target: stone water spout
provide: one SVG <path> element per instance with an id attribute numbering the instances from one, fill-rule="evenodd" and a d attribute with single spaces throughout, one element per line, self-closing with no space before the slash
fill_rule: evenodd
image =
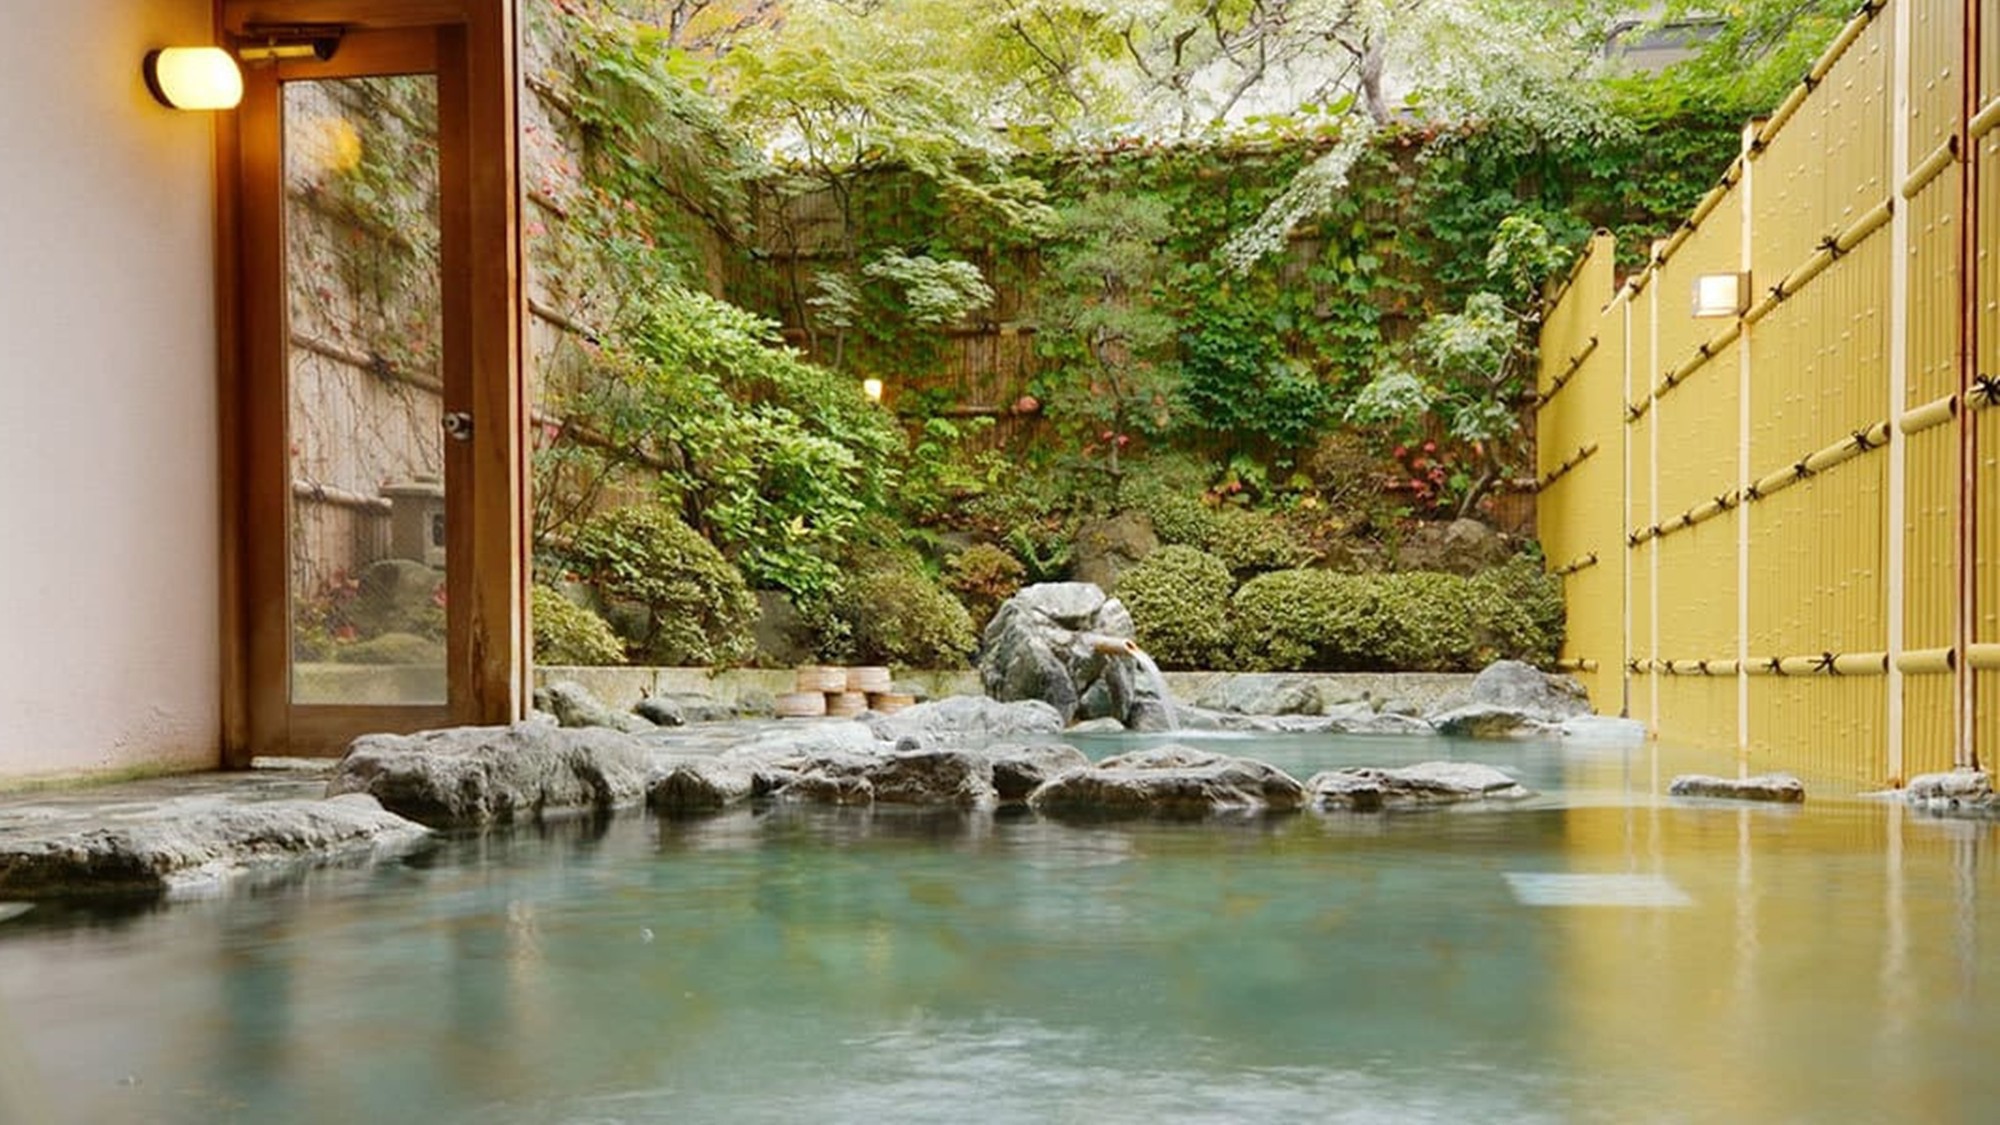
<path id="1" fill-rule="evenodd" d="M 1157 701 L 1159 719 L 1167 730 L 1178 730 L 1179 726 L 1171 694 L 1158 665 L 1132 638 L 1096 633 L 1082 633 L 1076 639 L 1076 643 L 1099 655 L 1132 660 L 1134 670 L 1145 678 L 1137 687 L 1126 715 L 1121 717 L 1131 726 L 1154 725 L 1151 721 L 1137 721 L 1141 712 Z"/>
<path id="2" fill-rule="evenodd" d="M 1133 640 L 1133 619 L 1120 602 L 1088 583 L 1054 583 L 1029 586 L 1004 603 L 984 632 L 979 667 L 987 694 L 999 700 L 1041 699 L 1055 707 L 1066 723 L 1112 716 L 1135 730 L 1171 730 L 1172 712 L 1156 669 Z"/>
<path id="3" fill-rule="evenodd" d="M 1096 653 L 1109 656 L 1138 658 L 1144 654 L 1132 638 L 1096 633 L 1080 633 L 1076 639 L 1076 644 Z"/>

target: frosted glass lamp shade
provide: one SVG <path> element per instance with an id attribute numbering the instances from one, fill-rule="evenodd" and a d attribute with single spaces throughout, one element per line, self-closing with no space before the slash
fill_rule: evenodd
<path id="1" fill-rule="evenodd" d="M 163 105 L 182 110 L 230 110 L 239 104 L 243 95 L 243 80 L 235 60 L 220 47 L 170 47 L 150 52 L 145 56 L 143 68 L 148 88 Z"/>

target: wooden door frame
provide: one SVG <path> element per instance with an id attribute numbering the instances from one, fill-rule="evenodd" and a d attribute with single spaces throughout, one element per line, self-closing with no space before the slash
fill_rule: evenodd
<path id="1" fill-rule="evenodd" d="M 469 546 L 469 558 L 454 557 L 447 665 L 448 701 L 443 707 L 295 707 L 290 703 L 288 373 L 283 332 L 284 250 L 279 221 L 281 163 L 270 87 L 287 73 L 247 69 L 244 108 L 221 117 L 217 128 L 219 398 L 221 497 L 222 764 L 241 769 L 256 755 L 337 755 L 355 733 L 457 723 L 504 723 L 523 718 L 529 696 L 527 403 L 517 135 L 518 62 L 515 0 L 216 0 L 215 16 L 221 42 L 234 43 L 252 27 L 332 24 L 349 31 L 349 43 L 327 64 L 277 64 L 301 76 L 333 77 L 408 64 L 392 56 L 415 40 L 433 45 L 439 96 L 440 182 L 440 237 L 444 262 L 441 288 L 448 411 L 467 411 L 475 421 L 470 442 L 446 442 L 446 477 L 467 483 L 451 504 L 452 538 Z M 371 37 L 368 32 L 432 29 L 435 37 Z"/>

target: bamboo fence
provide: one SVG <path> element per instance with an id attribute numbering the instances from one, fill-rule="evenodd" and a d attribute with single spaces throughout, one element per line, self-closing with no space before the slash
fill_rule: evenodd
<path id="1" fill-rule="evenodd" d="M 1618 284 L 1609 236 L 1598 237 L 1560 292 L 1542 331 L 1538 520 L 1551 566 L 1564 573 L 1570 628 L 1563 656 L 1602 708 L 1632 714 L 1665 741 L 1736 749 L 1744 770 L 1776 766 L 1870 786 L 1925 772 L 1992 763 L 2000 749 L 2000 481 L 1995 480 L 2000 444 L 2000 254 L 2000 25 L 1987 0 L 1876 0 L 1862 7 L 1798 87 L 1769 117 L 1749 123 L 1740 157 L 1640 272 Z M 1744 274 L 1748 287 L 1740 313 L 1712 319 L 1691 315 L 1696 277 Z"/>

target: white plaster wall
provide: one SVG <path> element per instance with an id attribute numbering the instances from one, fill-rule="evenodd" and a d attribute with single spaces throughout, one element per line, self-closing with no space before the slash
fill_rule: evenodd
<path id="1" fill-rule="evenodd" d="M 212 120 L 209 115 L 169 112 L 149 98 L 140 75 L 141 56 L 153 46 L 212 43 L 210 0 L 3 0 L 6 29 L 0 33 L 0 781 L 41 775 L 217 765 L 219 758 L 218 549 L 213 232 Z"/>

